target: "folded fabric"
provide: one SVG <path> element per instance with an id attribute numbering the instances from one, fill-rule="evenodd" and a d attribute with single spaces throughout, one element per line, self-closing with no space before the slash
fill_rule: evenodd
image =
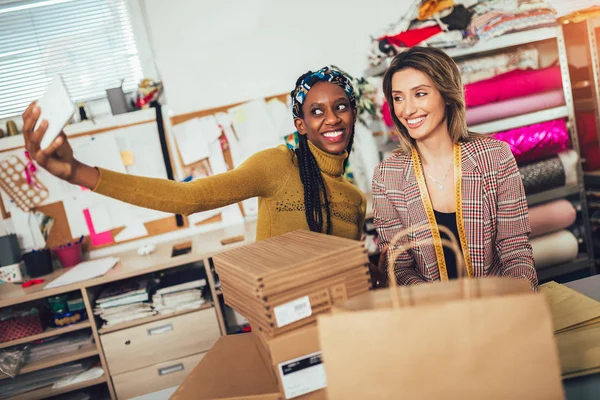
<path id="1" fill-rule="evenodd" d="M 389 36 L 384 36 L 379 38 L 378 40 L 381 41 L 385 39 L 390 44 L 395 46 L 400 47 L 406 48 L 415 46 L 419 44 L 425 40 L 437 34 L 443 30 L 438 26 L 432 26 L 419 29 L 412 29 L 395 35 Z"/>
<path id="2" fill-rule="evenodd" d="M 493 11 L 482 13 L 478 12 L 476 7 L 477 16 L 472 19 L 468 32 L 482 40 L 488 40 L 502 35 L 506 33 L 538 27 L 551 25 L 555 25 L 555 14 L 553 10 L 549 8 L 540 8 L 536 7 L 531 9 L 508 11 Z"/>
<path id="3" fill-rule="evenodd" d="M 564 105 L 565 104 L 564 93 L 561 89 L 541 93 L 512 99 L 467 109 L 467 125 L 473 125 L 524 114 Z"/>
<path id="4" fill-rule="evenodd" d="M 428 19 L 435 14 L 445 9 L 452 7 L 454 4 L 454 0 L 426 0 L 419 9 L 419 13 L 418 18 L 420 20 L 424 20 Z"/>
<path id="5" fill-rule="evenodd" d="M 529 240 L 533 250 L 533 254 L 536 269 L 541 269 L 575 260 L 578 255 L 578 240 L 569 230 L 563 230 Z"/>
<path id="6" fill-rule="evenodd" d="M 553 66 L 535 70 L 514 70 L 483 81 L 465 85 L 465 98 L 467 108 L 474 107 L 497 102 L 544 92 L 562 88 L 562 84 L 561 71 L 559 66 Z"/>
<path id="7" fill-rule="evenodd" d="M 529 195 L 537 193 L 577 182 L 577 170 L 578 156 L 576 152 L 572 150 L 568 150 L 548 159 L 523 166 L 519 168 L 526 194 Z"/>
<path id="8" fill-rule="evenodd" d="M 520 47 L 515 50 L 493 55 L 468 59 L 456 62 L 461 74 L 462 80 L 464 85 L 492 78 L 505 73 L 519 69 L 539 69 L 539 50 L 535 47 Z"/>
<path id="9" fill-rule="evenodd" d="M 468 27 L 470 23 L 472 18 L 473 12 L 469 10 L 462 4 L 457 4 L 459 5 L 454 6 L 450 14 L 440 19 L 445 24 L 446 24 L 449 30 L 464 30 Z"/>
<path id="10" fill-rule="evenodd" d="M 529 208 L 529 220 L 531 228 L 530 238 L 542 236 L 567 228 L 575 223 L 577 215 L 576 209 L 571 202 L 565 199 L 562 199 Z"/>
<path id="11" fill-rule="evenodd" d="M 569 143 L 569 135 L 564 118 L 540 123 L 513 129 L 504 132 L 494 133 L 494 138 L 508 143 L 515 158 L 518 163 L 524 163 L 536 160 L 540 160 L 557 154 L 565 150 Z"/>

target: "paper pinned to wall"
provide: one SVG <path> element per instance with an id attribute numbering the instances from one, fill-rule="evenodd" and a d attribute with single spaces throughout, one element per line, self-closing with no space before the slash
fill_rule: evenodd
<path id="1" fill-rule="evenodd" d="M 174 127 L 174 134 L 179 152 L 181 156 L 183 165 L 187 166 L 204 159 L 210 156 L 210 152 L 207 139 L 202 133 L 203 124 L 199 118 L 195 118 L 178 125 Z"/>
<path id="2" fill-rule="evenodd" d="M 127 154 L 131 153 L 134 162 L 125 166 L 129 174 L 158 178 L 167 178 L 166 168 L 163 161 L 162 150 L 158 133 L 157 127 L 155 122 L 145 124 L 135 125 L 115 131 L 115 135 L 119 149 Z"/>
<path id="3" fill-rule="evenodd" d="M 230 154 L 232 158 L 234 168 L 240 165 L 243 159 L 242 154 L 242 150 L 240 145 L 239 140 L 233 129 L 233 122 L 231 116 L 226 113 L 220 112 L 214 115 L 217 120 L 223 131 L 229 145 Z"/>
<path id="4" fill-rule="evenodd" d="M 140 222 L 136 222 L 130 224 L 123 230 L 116 235 L 115 234 L 114 241 L 117 243 L 141 237 L 147 236 L 148 232 L 144 224 Z"/>
<path id="5" fill-rule="evenodd" d="M 46 242 L 41 231 L 40 230 L 37 222 L 32 213 L 21 211 L 14 203 L 9 210 L 11 214 L 12 223 L 19 242 L 19 246 L 23 252 L 27 252 L 43 248 L 46 246 Z"/>
<path id="6" fill-rule="evenodd" d="M 221 146 L 220 141 L 217 139 L 210 144 L 210 154 L 209 161 L 212 175 L 216 175 L 227 171 L 227 167 Z"/>
<path id="7" fill-rule="evenodd" d="M 96 233 L 110 231 L 113 227 L 111 217 L 105 204 L 97 204 L 88 208 L 93 225 Z"/>
<path id="8" fill-rule="evenodd" d="M 291 109 L 283 102 L 276 98 L 273 98 L 267 102 L 267 107 L 272 120 L 279 137 L 283 138 L 284 137 L 296 131 L 296 129 L 292 115 Z"/>
<path id="9" fill-rule="evenodd" d="M 241 157 L 242 161 L 258 151 L 277 146 L 277 145 L 283 143 L 274 124 L 264 99 L 256 99 L 229 109 L 228 112 L 232 118 L 235 131 L 239 140 L 242 151 Z"/>
<path id="10" fill-rule="evenodd" d="M 114 132 L 109 132 L 96 135 L 77 138 L 71 142 L 72 144 L 75 158 L 89 165 L 123 173 L 127 172 L 122 160 L 120 151 Z"/>

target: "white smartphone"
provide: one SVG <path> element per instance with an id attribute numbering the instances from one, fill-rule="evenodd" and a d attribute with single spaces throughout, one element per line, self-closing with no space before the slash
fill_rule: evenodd
<path id="1" fill-rule="evenodd" d="M 69 95 L 66 87 L 61 76 L 57 75 L 51 82 L 43 96 L 38 100 L 37 107 L 39 107 L 41 112 L 35 127 L 36 131 L 44 118 L 48 123 L 48 127 L 40 143 L 40 147 L 43 151 L 49 147 L 70 120 L 75 112 L 76 108 Z"/>

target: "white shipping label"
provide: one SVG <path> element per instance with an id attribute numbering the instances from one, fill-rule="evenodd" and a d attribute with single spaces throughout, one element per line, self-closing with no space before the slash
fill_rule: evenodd
<path id="1" fill-rule="evenodd" d="M 312 315 L 312 311 L 308 295 L 278 306 L 274 308 L 274 313 L 277 325 L 277 327 L 282 327 L 308 317 Z"/>
<path id="2" fill-rule="evenodd" d="M 327 387 L 327 383 L 324 366 L 322 360 L 321 352 L 317 352 L 298 358 L 283 362 L 278 365 L 280 377 L 286 399 L 291 399 Z"/>

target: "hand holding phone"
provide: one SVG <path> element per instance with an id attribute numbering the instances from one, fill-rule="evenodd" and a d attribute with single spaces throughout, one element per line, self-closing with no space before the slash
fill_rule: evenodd
<path id="1" fill-rule="evenodd" d="M 48 127 L 40 143 L 40 147 L 43 151 L 49 147 L 70 120 L 75 112 L 76 108 L 69 95 L 65 85 L 61 76 L 57 75 L 51 82 L 43 96 L 37 101 L 37 106 L 40 110 L 41 114 L 37 121 L 34 131 L 38 129 L 40 123 L 44 120 L 48 121 Z"/>

